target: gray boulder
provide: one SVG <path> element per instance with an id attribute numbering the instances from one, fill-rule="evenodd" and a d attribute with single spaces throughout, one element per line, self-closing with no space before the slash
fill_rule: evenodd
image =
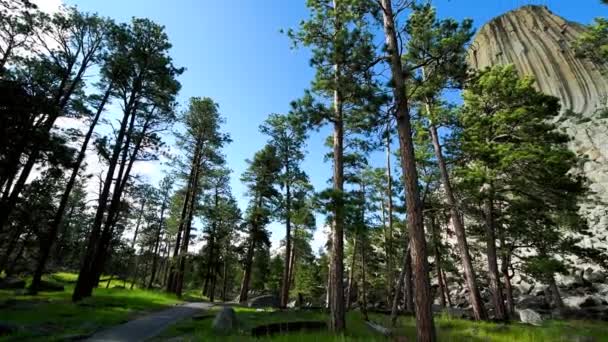
<path id="1" fill-rule="evenodd" d="M 522 309 L 524 310 L 519 310 L 517 311 L 519 315 L 520 319 L 521 322 L 527 324 L 538 326 L 542 325 L 542 319 L 539 313 L 535 312 L 534 310 L 528 309 Z"/>
<path id="2" fill-rule="evenodd" d="M 597 306 L 602 305 L 604 304 L 602 298 L 595 296 L 588 296 L 578 305 L 580 308 L 593 307 Z"/>
<path id="3" fill-rule="evenodd" d="M 248 306 L 254 308 L 265 308 L 267 307 L 278 308 L 280 304 L 279 300 L 276 296 L 272 295 L 265 295 L 253 298 L 248 302 Z"/>
<path id="4" fill-rule="evenodd" d="M 551 309 L 549 304 L 544 296 L 540 296 L 523 295 L 519 299 L 516 306 L 521 309 Z"/>
<path id="5" fill-rule="evenodd" d="M 236 314 L 233 308 L 229 307 L 223 307 L 221 311 L 216 315 L 213 321 L 212 326 L 213 331 L 217 333 L 226 334 L 233 332 L 237 329 L 238 325 Z"/>
<path id="6" fill-rule="evenodd" d="M 21 279 L 9 277 L 10 278 L 5 278 L 0 280 L 0 289 L 21 289 L 25 288 L 25 281 Z"/>

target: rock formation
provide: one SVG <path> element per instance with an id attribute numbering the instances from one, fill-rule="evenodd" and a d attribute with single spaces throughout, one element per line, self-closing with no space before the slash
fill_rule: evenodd
<path id="1" fill-rule="evenodd" d="M 492 19 L 479 30 L 470 48 L 468 59 L 471 66 L 477 70 L 499 64 L 513 64 L 522 75 L 530 75 L 535 78 L 537 88 L 543 92 L 557 97 L 561 100 L 563 114 L 558 121 L 560 128 L 572 137 L 570 148 L 585 160 L 580 170 L 589 178 L 591 192 L 590 201 L 582 205 L 582 211 L 587 218 L 594 234 L 585 241 L 586 245 L 601 249 L 608 255 L 608 116 L 606 111 L 608 96 L 608 66 L 595 64 L 587 60 L 578 58 L 573 47 L 578 37 L 585 29 L 583 25 L 569 21 L 554 14 L 545 6 L 525 6 Z"/>

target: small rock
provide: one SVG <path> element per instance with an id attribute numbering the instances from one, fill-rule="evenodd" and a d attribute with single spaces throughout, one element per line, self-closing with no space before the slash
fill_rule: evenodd
<path id="1" fill-rule="evenodd" d="M 524 323 L 533 325 L 538 326 L 542 325 L 542 319 L 540 315 L 541 314 L 539 314 L 533 310 L 529 309 L 525 309 L 521 310 L 518 310 L 519 317 L 521 322 Z"/>
<path id="2" fill-rule="evenodd" d="M 238 324 L 236 314 L 233 308 L 229 307 L 223 307 L 221 311 L 216 315 L 213 321 L 212 326 L 213 330 L 217 333 L 225 334 L 233 332 L 237 328 Z"/>

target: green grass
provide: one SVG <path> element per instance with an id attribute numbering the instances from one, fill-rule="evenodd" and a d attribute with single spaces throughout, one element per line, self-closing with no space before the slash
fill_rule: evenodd
<path id="1" fill-rule="evenodd" d="M 0 309 L 0 320 L 20 326 L 20 333 L 0 337 L 0 341 L 26 340 L 31 341 L 60 341 L 69 336 L 80 335 L 86 335 L 106 327 L 122 323 L 150 311 L 158 310 L 180 302 L 176 297 L 165 293 L 146 290 L 136 288 L 129 290 L 130 282 L 126 284 L 126 289 L 116 288 L 123 286 L 123 280 L 113 280 L 108 289 L 105 288 L 108 277 L 103 277 L 99 288 L 94 290 L 93 297 L 88 298 L 77 304 L 70 301 L 77 275 L 68 273 L 56 273 L 44 279 L 63 284 L 66 289 L 62 292 L 41 292 L 38 296 L 22 295 L 16 295 L 14 290 L 0 290 L 0 303 L 5 303 Z"/>
<path id="2" fill-rule="evenodd" d="M 201 320 L 186 320 L 171 327 L 156 339 L 160 341 L 173 337 L 180 336 L 192 341 L 286 341 L 388 341 L 386 338 L 368 329 L 359 312 L 348 312 L 347 317 L 347 333 L 341 337 L 327 332 L 308 332 L 294 333 L 256 339 L 250 336 L 250 329 L 258 325 L 282 322 L 304 320 L 327 320 L 327 315 L 320 312 L 271 311 L 259 312 L 244 308 L 235 308 L 238 318 L 241 323 L 239 331 L 229 336 L 216 335 L 211 331 L 212 318 Z M 456 341 L 539 342 L 543 341 L 558 342 L 574 341 L 578 338 L 587 337 L 594 341 L 608 341 L 608 326 L 603 322 L 565 321 L 546 321 L 542 327 L 536 327 L 515 323 L 508 325 L 489 323 L 478 323 L 469 321 L 453 319 L 446 316 L 436 317 L 438 336 L 438 341 Z M 412 317 L 400 317 L 395 335 L 405 337 L 407 341 L 415 341 L 415 323 Z M 383 315 L 371 315 L 372 320 L 385 326 L 389 326 L 388 317 Z M 209 314 L 213 314 L 218 309 L 214 308 Z"/>

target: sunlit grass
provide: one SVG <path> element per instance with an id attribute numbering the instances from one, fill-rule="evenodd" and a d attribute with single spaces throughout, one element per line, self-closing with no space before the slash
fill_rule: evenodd
<path id="1" fill-rule="evenodd" d="M 280 322 L 316 320 L 327 320 L 327 314 L 322 312 L 294 311 L 283 312 L 279 311 L 266 311 L 260 312 L 252 309 L 242 308 L 235 308 L 238 318 L 241 323 L 239 329 L 229 336 L 215 335 L 211 328 L 213 317 L 202 320 L 186 320 L 171 327 L 156 340 L 160 341 L 175 336 L 183 336 L 185 340 L 198 341 L 297 341 L 388 341 L 386 338 L 370 330 L 365 324 L 359 312 L 348 312 L 347 317 L 347 332 L 343 335 L 335 335 L 328 332 L 303 332 L 278 335 L 257 339 L 250 336 L 250 331 L 255 326 Z M 545 321 L 542 327 L 537 327 L 515 323 L 507 325 L 487 322 L 478 323 L 464 320 L 452 319 L 446 316 L 440 316 L 435 319 L 439 341 L 460 341 L 535 342 L 547 341 L 552 342 L 563 342 L 586 338 L 590 341 L 608 341 L 608 326 L 603 322 L 569 321 Z M 403 337 L 408 341 L 415 341 L 415 323 L 413 317 L 400 317 L 395 332 L 396 337 Z M 372 314 L 370 319 L 387 327 L 389 326 L 389 316 Z M 219 308 L 214 308 L 209 314 L 215 313 Z"/>
<path id="2" fill-rule="evenodd" d="M 64 284 L 64 292 L 41 292 L 38 296 L 24 295 L 16 295 L 14 290 L 0 290 L 0 302 L 6 303 L 0 307 L 1 321 L 19 326 L 21 332 L 8 336 L 0 337 L 0 341 L 26 340 L 31 341 L 60 341 L 76 335 L 86 335 L 103 328 L 125 322 L 149 311 L 158 310 L 180 302 L 175 296 L 161 292 L 145 290 L 137 288 L 130 290 L 130 283 L 126 283 L 125 289 L 119 288 L 125 285 L 122 280 L 115 279 L 111 282 L 110 287 L 106 289 L 107 276 L 102 277 L 99 288 L 95 289 L 93 296 L 75 304 L 70 301 L 77 275 L 64 272 L 45 277 L 45 280 Z M 26 283 L 29 287 L 29 278 Z"/>

